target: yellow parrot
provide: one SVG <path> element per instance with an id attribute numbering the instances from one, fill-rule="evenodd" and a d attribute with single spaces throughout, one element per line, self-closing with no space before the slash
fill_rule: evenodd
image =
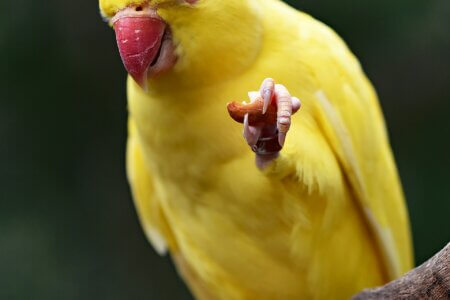
<path id="1" fill-rule="evenodd" d="M 408 271 L 413 265 L 411 240 L 407 211 L 376 93 L 363 72 L 359 63 L 336 33 L 320 22 L 278 0 L 100 0 L 100 12 L 115 30 L 119 51 L 128 74 L 129 136 L 127 150 L 127 172 L 139 218 L 149 240 L 160 254 L 170 253 L 180 273 L 197 299 L 243 300 L 248 299 L 347 299 L 362 289 L 383 284 Z M 264 115 L 270 105 L 276 107 L 276 123 L 253 123 L 248 112 L 243 119 L 244 126 L 230 119 L 226 104 L 232 100 L 242 100 L 249 94 L 251 104 L 262 99 Z"/>

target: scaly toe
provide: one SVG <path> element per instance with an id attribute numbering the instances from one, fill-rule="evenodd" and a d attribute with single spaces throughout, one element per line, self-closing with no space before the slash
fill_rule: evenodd
<path id="1" fill-rule="evenodd" d="M 263 82 L 260 89 L 260 94 L 264 101 L 263 110 L 263 114 L 265 114 L 272 100 L 275 90 L 275 83 L 273 79 L 272 78 L 268 78 L 263 81 Z"/>
<path id="2" fill-rule="evenodd" d="M 278 84 L 274 87 L 277 94 L 277 99 L 276 97 L 278 111 L 277 114 L 277 128 L 279 132 L 279 142 L 280 146 L 284 146 L 285 141 L 288 130 L 289 131 L 291 123 L 291 117 L 293 113 L 293 101 L 291 96 L 288 90 L 282 84 Z"/>
<path id="3" fill-rule="evenodd" d="M 300 110 L 301 106 L 301 101 L 296 97 L 292 97 L 292 113 L 294 114 L 298 111 Z"/>

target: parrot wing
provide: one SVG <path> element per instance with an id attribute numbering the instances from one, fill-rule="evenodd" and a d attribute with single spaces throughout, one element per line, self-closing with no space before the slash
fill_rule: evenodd
<path id="1" fill-rule="evenodd" d="M 346 177 L 350 184 L 353 196 L 372 233 L 382 255 L 390 279 L 397 278 L 411 267 L 410 238 L 408 219 L 400 183 L 392 156 L 387 141 L 382 124 L 384 123 L 380 115 L 368 112 L 362 115 L 355 111 L 347 112 L 348 116 L 365 118 L 360 123 L 357 133 L 365 132 L 367 136 L 366 143 L 354 143 L 355 130 L 350 129 L 344 120 L 345 116 L 341 115 L 339 109 L 334 106 L 322 90 L 315 95 L 321 110 L 321 117 L 325 119 L 321 123 L 327 139 L 336 155 Z M 376 102 L 368 101 L 366 109 L 374 111 Z"/>
<path id="2" fill-rule="evenodd" d="M 370 229 L 378 246 L 386 267 L 388 275 L 392 280 L 412 268 L 413 263 L 411 239 L 408 214 L 399 178 L 391 150 L 383 116 L 375 90 L 365 75 L 359 62 L 339 36 L 327 26 L 307 19 L 303 26 L 313 38 L 305 51 L 305 63 L 314 66 L 313 80 L 317 89 L 309 89 L 308 97 L 319 129 L 333 152 L 347 181 L 355 203 Z"/>
<path id="3" fill-rule="evenodd" d="M 299 31 L 290 31 L 300 54 L 295 54 L 295 58 L 304 69 L 299 75 L 294 66 L 285 65 L 284 69 L 289 71 L 291 76 L 280 76 L 279 83 L 286 83 L 288 89 L 302 100 L 302 111 L 292 119 L 292 129 L 288 135 L 289 141 L 278 160 L 274 165 L 274 174 L 291 175 L 293 171 L 303 184 L 310 189 L 317 188 L 334 199 L 333 189 L 344 187 L 349 190 L 353 202 L 369 229 L 383 260 L 388 278 L 395 279 L 413 266 L 413 259 L 408 215 L 400 182 L 390 147 L 384 120 L 375 90 L 365 75 L 359 62 L 339 36 L 327 26 L 303 13 L 297 13 L 298 19 L 301 25 Z M 341 183 L 340 176 L 344 176 L 345 183 Z"/>
<path id="4" fill-rule="evenodd" d="M 164 214 L 160 206 L 160 202 L 155 197 L 154 188 L 152 184 L 153 181 L 146 166 L 134 123 L 130 118 L 129 123 L 129 134 L 127 148 L 127 174 L 130 184 L 133 198 L 140 222 L 148 239 L 158 254 L 165 255 L 168 249 L 168 244 L 171 245 L 171 234 Z"/>
<path id="5" fill-rule="evenodd" d="M 308 115 L 300 113 L 297 118 L 293 118 L 291 136 L 282 155 L 264 172 L 285 178 L 296 178 L 310 191 L 317 190 L 327 198 L 338 201 L 336 191 L 347 189 L 352 203 L 356 206 L 374 241 L 383 263 L 387 279 L 393 280 L 409 270 L 413 264 L 411 240 L 408 217 L 400 182 L 385 131 L 383 118 L 379 109 L 376 96 L 368 82 L 365 82 L 369 98 L 361 99 L 348 90 L 347 99 L 341 97 L 340 93 L 328 93 L 324 90 L 303 97 L 305 110 L 315 110 L 314 119 L 310 119 Z"/>

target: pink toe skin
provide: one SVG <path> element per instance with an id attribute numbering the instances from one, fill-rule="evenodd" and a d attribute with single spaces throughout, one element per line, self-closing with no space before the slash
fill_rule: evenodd
<path id="1" fill-rule="evenodd" d="M 301 101 L 296 97 L 292 97 L 292 113 L 295 114 L 301 107 Z"/>
<path id="2" fill-rule="evenodd" d="M 263 82 L 260 89 L 261 97 L 264 99 L 263 114 L 265 114 L 273 98 L 273 96 L 275 92 L 275 83 L 273 79 L 271 78 L 266 78 Z"/>
<path id="3" fill-rule="evenodd" d="M 291 116 L 293 112 L 293 107 L 292 98 L 287 88 L 280 84 L 276 84 L 275 89 L 277 106 L 278 110 L 277 115 L 277 126 L 279 133 L 279 142 L 280 146 L 284 146 L 286 135 L 289 130 L 291 123 Z"/>
<path id="4" fill-rule="evenodd" d="M 252 147 L 256 145 L 261 137 L 270 137 L 278 133 L 278 142 L 281 147 L 283 147 L 285 143 L 287 134 L 290 128 L 291 122 L 291 116 L 297 112 L 301 107 L 301 101 L 296 97 L 292 97 L 286 87 L 280 84 L 275 84 L 274 79 L 268 78 L 263 81 L 259 93 L 264 100 L 263 113 L 266 113 L 268 106 L 274 101 L 276 102 L 277 110 L 277 124 L 268 125 L 270 124 L 262 125 L 257 127 L 249 125 L 248 114 L 244 117 L 244 137 L 249 145 Z M 268 154 L 261 155 L 257 153 L 255 160 L 257 167 L 261 170 L 265 168 L 274 160 L 278 157 L 279 152 L 268 155 Z M 257 96 L 254 92 L 250 92 L 249 96 L 252 101 Z"/>
<path id="5" fill-rule="evenodd" d="M 253 147 L 257 142 L 261 135 L 261 128 L 252 126 L 249 125 L 248 117 L 247 113 L 244 118 L 244 128 L 243 135 L 249 146 Z"/>
<path id="6" fill-rule="evenodd" d="M 286 133 L 279 132 L 278 137 L 278 142 L 281 147 L 283 147 L 285 143 L 286 137 Z"/>

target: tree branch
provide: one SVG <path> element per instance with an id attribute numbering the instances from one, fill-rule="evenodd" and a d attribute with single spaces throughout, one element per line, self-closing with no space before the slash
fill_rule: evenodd
<path id="1" fill-rule="evenodd" d="M 373 289 L 367 289 L 353 297 L 353 300 L 367 300 L 384 299 L 388 300 L 395 299 L 450 299 L 450 242 L 446 247 L 422 265 L 414 269 L 402 277 L 385 285 L 385 286 Z"/>

